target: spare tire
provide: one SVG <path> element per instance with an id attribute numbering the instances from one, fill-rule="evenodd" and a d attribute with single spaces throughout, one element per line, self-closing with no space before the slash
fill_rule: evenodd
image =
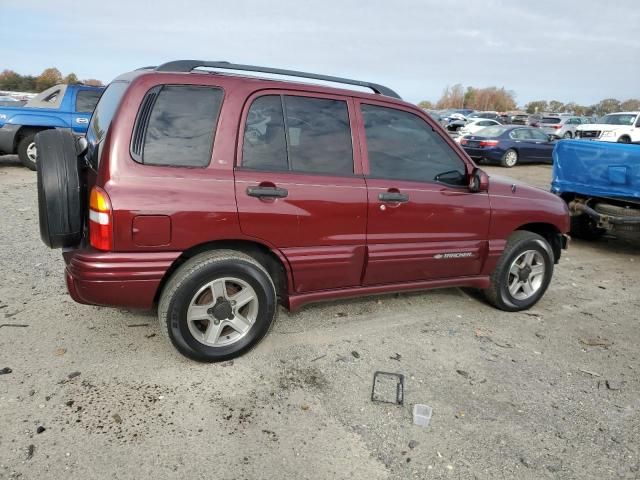
<path id="1" fill-rule="evenodd" d="M 39 158 L 36 163 L 40 234 L 43 242 L 51 248 L 71 247 L 79 243 L 82 236 L 81 182 L 75 138 L 71 132 L 63 130 L 53 129 L 40 132 L 34 137 Z"/>
<path id="2" fill-rule="evenodd" d="M 615 205 L 604 203 L 598 203 L 593 207 L 599 214 L 609 215 L 619 217 L 640 217 L 640 209 Z M 614 230 L 620 232 L 640 232 L 640 224 L 614 224 Z"/>

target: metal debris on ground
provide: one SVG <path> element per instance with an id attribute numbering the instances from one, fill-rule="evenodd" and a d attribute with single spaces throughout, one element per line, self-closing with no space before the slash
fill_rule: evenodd
<path id="1" fill-rule="evenodd" d="M 27 454 L 26 459 L 29 460 L 32 458 L 35 452 L 35 445 L 32 444 L 28 446 L 27 450 Z"/>
<path id="2" fill-rule="evenodd" d="M 127 326 L 129 327 L 145 327 L 151 325 L 148 323 L 142 323 L 140 324 L 131 324 Z"/>
<path id="3" fill-rule="evenodd" d="M 0 324 L 0 328 L 5 327 L 18 327 L 22 328 L 29 327 L 29 325 L 27 324 L 8 324 L 4 323 L 6 324 Z"/>
<path id="4" fill-rule="evenodd" d="M 598 377 L 602 376 L 599 373 L 583 369 L 579 369 L 580 372 L 588 374 L 592 376 Z"/>
<path id="5" fill-rule="evenodd" d="M 456 372 L 460 375 L 466 378 L 469 378 L 469 373 L 463 370 L 457 369 Z"/>
<path id="6" fill-rule="evenodd" d="M 374 374 L 371 400 L 375 402 L 402 405 L 404 398 L 404 376 L 401 374 L 377 371 Z"/>
<path id="7" fill-rule="evenodd" d="M 352 356 L 357 359 L 360 358 L 360 354 L 356 351 L 355 350 L 351 352 Z"/>
<path id="8" fill-rule="evenodd" d="M 416 442 L 418 441 L 413 440 L 409 441 L 408 447 L 411 449 L 414 449 L 420 443 Z"/>
<path id="9" fill-rule="evenodd" d="M 81 373 L 82 372 L 77 371 L 73 372 L 68 375 L 68 379 L 72 379 L 81 375 Z"/>
<path id="10" fill-rule="evenodd" d="M 44 433 L 42 432 L 46 431 L 46 428 L 42 426 L 38 426 L 36 430 L 36 433 L 39 434 Z"/>
<path id="11" fill-rule="evenodd" d="M 395 353 L 395 354 L 389 357 L 392 360 L 400 361 L 402 357 L 399 353 Z"/>
<path id="12" fill-rule="evenodd" d="M 0 369 L 0 375 L 8 374 L 12 373 L 12 369 L 8 367 L 3 367 L 5 368 Z"/>
<path id="13" fill-rule="evenodd" d="M 413 423 L 418 426 L 425 427 L 429 425 L 432 414 L 432 407 L 422 404 L 415 404 L 413 408 Z"/>

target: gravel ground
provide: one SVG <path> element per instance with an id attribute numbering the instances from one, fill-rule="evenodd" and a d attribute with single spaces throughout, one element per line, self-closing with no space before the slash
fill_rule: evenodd
<path id="1" fill-rule="evenodd" d="M 595 243 L 574 241 L 558 266 L 549 292 L 531 312 L 509 314 L 492 309 L 471 291 L 448 289 L 416 294 L 389 295 L 313 305 L 292 316 L 283 310 L 270 334 L 254 351 L 236 361 L 213 365 L 195 364 L 178 355 L 162 337 L 153 314 L 77 305 L 65 293 L 61 252 L 47 250 L 38 237 L 35 174 L 19 166 L 14 156 L 0 158 L 0 260 L 3 277 L 0 286 L 0 323 L 29 325 L 0 328 L 0 368 L 9 367 L 12 373 L 0 375 L 0 478 L 47 479 L 139 478 L 236 479 L 301 479 L 524 478 L 640 478 L 640 394 L 639 369 L 640 245 L 607 238 Z M 405 406 L 371 403 L 372 374 L 378 370 L 405 374 Z M 547 189 L 550 172 L 549 166 L 521 166 L 508 171 L 490 166 L 488 172 L 511 175 Z M 428 428 L 412 426 L 411 409 L 416 402 L 433 406 L 433 417 Z"/>

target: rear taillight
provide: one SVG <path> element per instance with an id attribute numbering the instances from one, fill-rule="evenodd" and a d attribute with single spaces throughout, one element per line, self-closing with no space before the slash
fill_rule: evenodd
<path id="1" fill-rule="evenodd" d="M 460 140 L 460 144 L 462 145 L 466 145 L 470 142 L 466 139 L 464 138 Z"/>
<path id="2" fill-rule="evenodd" d="M 551 128 L 558 129 L 559 129 L 563 126 L 559 125 L 552 125 Z"/>
<path id="3" fill-rule="evenodd" d="M 112 209 L 109 197 L 105 191 L 98 187 L 93 187 L 90 196 L 89 223 L 90 245 L 99 250 L 108 251 L 112 249 L 113 243 L 113 221 Z"/>
<path id="4" fill-rule="evenodd" d="M 494 147 L 498 145 L 499 141 L 497 140 L 484 140 L 480 141 L 480 146 L 483 147 Z"/>

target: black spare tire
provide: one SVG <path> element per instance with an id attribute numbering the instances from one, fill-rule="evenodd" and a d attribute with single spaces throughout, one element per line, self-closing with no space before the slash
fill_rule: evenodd
<path id="1" fill-rule="evenodd" d="M 75 137 L 72 133 L 64 130 L 51 129 L 40 132 L 34 137 L 38 154 L 37 169 L 37 183 L 40 233 L 42 241 L 51 248 L 58 248 L 74 246 L 80 242 L 82 235 L 81 182 Z"/>

